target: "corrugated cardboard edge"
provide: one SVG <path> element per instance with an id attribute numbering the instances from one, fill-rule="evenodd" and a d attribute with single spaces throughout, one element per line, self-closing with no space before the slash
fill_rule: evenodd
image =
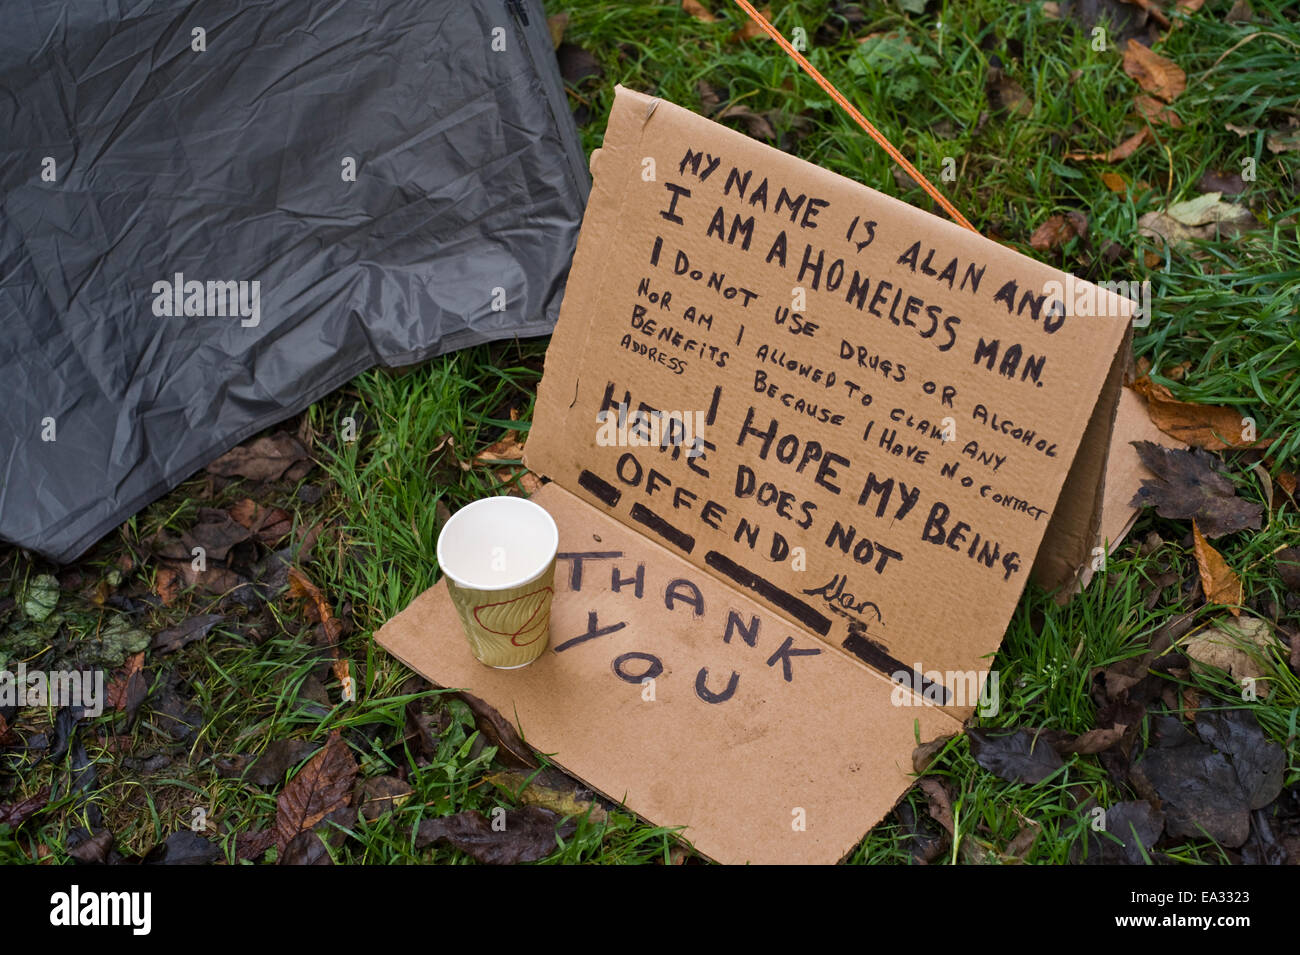
<path id="1" fill-rule="evenodd" d="M 1079 581 L 1090 565 L 1092 551 L 1101 526 L 1107 472 L 1116 435 L 1115 426 L 1122 386 L 1132 360 L 1131 351 L 1132 332 L 1130 328 L 1119 346 L 1060 493 L 1031 570 L 1030 579 L 1044 589 L 1057 591 L 1056 600 L 1064 604 L 1079 590 Z"/>

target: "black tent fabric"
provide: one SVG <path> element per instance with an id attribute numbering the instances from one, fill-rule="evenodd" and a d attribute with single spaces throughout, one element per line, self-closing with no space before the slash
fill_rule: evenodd
<path id="1" fill-rule="evenodd" d="M 284 4 L 231 0 L 9 0 L 0 42 L 0 538 L 62 561 L 73 560 L 118 523 L 251 434 L 295 413 L 369 366 L 406 364 L 481 342 L 549 333 L 554 324 L 590 183 L 539 0 L 300 0 Z"/>

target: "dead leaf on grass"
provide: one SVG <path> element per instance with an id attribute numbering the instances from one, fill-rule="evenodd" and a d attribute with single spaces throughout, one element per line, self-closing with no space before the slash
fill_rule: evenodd
<path id="1" fill-rule="evenodd" d="M 1169 448 L 1146 441 L 1132 442 L 1142 463 L 1155 477 L 1145 479 L 1129 506 L 1154 506 L 1160 516 L 1177 520 L 1195 520 L 1209 538 L 1215 538 L 1249 528 L 1257 529 L 1261 526 L 1262 511 L 1259 505 L 1237 497 L 1235 486 L 1223 472 L 1218 459 L 1202 449 L 1188 450 Z"/>
<path id="2" fill-rule="evenodd" d="M 1118 162 L 1129 157 L 1141 146 L 1152 138 L 1150 129 L 1146 126 L 1113 148 L 1101 153 L 1093 153 L 1073 152 L 1065 154 L 1064 159 L 1071 161 L 1084 161 L 1097 160 L 1109 163 Z"/>
<path id="3" fill-rule="evenodd" d="M 349 805 L 351 791 L 358 772 L 358 764 L 338 731 L 333 731 L 324 746 L 287 784 L 277 800 L 277 814 L 275 822 L 276 845 L 282 851 L 299 833 L 310 829 L 332 812 Z"/>
<path id="4" fill-rule="evenodd" d="M 1211 192 L 1183 202 L 1174 203 L 1163 210 L 1144 213 L 1138 221 L 1139 235 L 1151 238 L 1157 238 L 1170 245 L 1201 239 L 1229 238 L 1258 227 L 1259 223 L 1248 208 L 1221 200 L 1221 193 Z"/>
<path id="5" fill-rule="evenodd" d="M 308 458 L 308 452 L 298 438 L 287 432 L 278 432 L 258 439 L 248 444 L 238 446 L 210 463 L 206 469 L 209 473 L 228 478 L 241 477 L 257 481 L 277 480 L 295 464 Z"/>
<path id="6" fill-rule="evenodd" d="M 109 708 L 125 713 L 129 716 L 133 715 L 145 698 L 147 688 L 143 673 L 143 662 L 145 654 L 141 651 L 128 657 L 124 665 L 109 682 L 105 692 L 105 705 Z"/>
<path id="7" fill-rule="evenodd" d="M 1207 603 L 1226 605 L 1234 616 L 1239 616 L 1241 612 L 1240 606 L 1243 596 L 1242 584 L 1239 577 L 1228 565 L 1220 553 L 1207 543 L 1195 520 L 1193 520 L 1194 551 L 1205 597 Z"/>
<path id="8" fill-rule="evenodd" d="M 703 22 L 715 22 L 718 18 L 699 0 L 682 0 L 681 7 L 684 12 Z"/>
<path id="9" fill-rule="evenodd" d="M 718 114 L 717 120 L 731 119 L 739 121 L 745 128 L 746 133 L 753 138 L 761 140 L 776 140 L 776 133 L 765 113 L 756 113 L 744 104 L 735 104 L 728 107 Z"/>
<path id="10" fill-rule="evenodd" d="M 1132 389 L 1147 399 L 1149 416 L 1154 424 L 1165 433 L 1190 445 L 1212 451 L 1252 448 L 1266 448 L 1272 443 L 1271 439 L 1256 439 L 1252 444 L 1243 437 L 1244 428 L 1242 415 L 1231 408 L 1187 402 L 1176 399 L 1167 387 L 1144 376 L 1133 383 Z"/>
<path id="11" fill-rule="evenodd" d="M 503 763 L 519 768 L 537 769 L 539 765 L 532 751 L 522 739 L 512 723 L 507 720 L 495 709 L 481 699 L 467 692 L 457 694 L 469 707 L 476 717 L 476 724 L 488 743 L 498 747 L 498 757 Z"/>
<path id="12" fill-rule="evenodd" d="M 1267 622 L 1254 617 L 1241 617 L 1235 620 L 1225 619 L 1215 625 L 1181 640 L 1180 649 L 1191 661 L 1193 671 L 1205 672 L 1209 668 L 1226 672 L 1232 680 L 1240 685 L 1245 678 L 1255 680 L 1255 692 L 1262 699 L 1270 696 L 1270 687 L 1259 658 L 1267 659 L 1279 653 L 1285 655 L 1285 650 Z"/>
<path id="13" fill-rule="evenodd" d="M 1072 211 L 1066 214 L 1056 214 L 1051 216 L 1038 227 L 1030 237 L 1030 246 L 1038 251 L 1045 252 L 1056 250 L 1075 237 L 1087 238 L 1088 222 L 1086 215 L 1077 211 Z"/>
<path id="14" fill-rule="evenodd" d="M 1130 76 L 1134 78 L 1145 91 L 1167 103 L 1171 102 L 1186 89 L 1186 74 L 1175 62 L 1154 52 L 1131 37 L 1127 43 L 1123 58 L 1123 70 Z"/>
<path id="15" fill-rule="evenodd" d="M 980 766 L 1007 781 L 1035 784 L 1050 776 L 1064 765 L 1061 757 L 1038 732 L 1025 728 L 1010 730 L 985 730 L 972 728 L 968 730 L 971 755 Z"/>
<path id="16" fill-rule="evenodd" d="M 464 811 L 453 815 L 422 820 L 417 830 L 415 844 L 417 849 L 436 843 L 444 843 L 468 854 L 481 864 L 506 865 L 537 861 L 550 855 L 558 848 L 556 827 L 559 817 L 552 811 L 535 806 L 527 806 L 521 809 L 506 810 L 503 815 L 504 828 L 494 827 L 490 820 L 475 810 Z"/>

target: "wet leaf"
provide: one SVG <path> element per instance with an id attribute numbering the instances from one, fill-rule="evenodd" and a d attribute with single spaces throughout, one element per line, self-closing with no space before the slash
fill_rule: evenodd
<path id="1" fill-rule="evenodd" d="M 522 803 L 552 810 L 562 816 L 583 817 L 590 813 L 589 817 L 593 822 L 602 823 L 607 820 L 607 813 L 594 799 L 594 794 L 580 786 L 575 780 L 556 770 L 544 770 L 539 774 L 516 772 L 499 772 L 486 775 L 485 780 L 509 793 Z"/>
<path id="2" fill-rule="evenodd" d="M 271 435 L 258 438 L 250 443 L 235 448 L 211 462 L 206 469 L 209 473 L 228 478 L 241 477 L 256 481 L 278 480 L 293 465 L 308 458 L 308 451 L 295 436 L 286 432 L 278 432 Z"/>
<path id="3" fill-rule="evenodd" d="M 1207 193 L 1217 193 L 1221 195 L 1234 196 L 1240 195 L 1246 191 L 1246 185 L 1240 174 L 1233 172 L 1225 172 L 1215 169 L 1204 173 L 1197 184 L 1197 189 Z"/>
<path id="4" fill-rule="evenodd" d="M 168 567 L 162 567 L 157 570 L 155 581 L 155 590 L 160 598 L 162 603 L 166 607 L 172 607 L 179 598 L 182 582 L 182 576 L 175 570 Z"/>
<path id="5" fill-rule="evenodd" d="M 985 81 L 985 91 L 991 108 L 994 112 L 1005 111 L 1012 115 L 1027 117 L 1033 113 L 1033 103 L 1020 85 L 1000 67 L 990 66 Z"/>
<path id="6" fill-rule="evenodd" d="M 144 652 L 138 652 L 129 657 L 121 670 L 115 674 L 106 689 L 105 706 L 124 713 L 129 717 L 134 714 L 145 698 L 147 687 L 143 672 Z"/>
<path id="7" fill-rule="evenodd" d="M 214 627 L 226 619 L 222 614 L 206 614 L 192 617 L 177 626 L 160 631 L 153 639 L 152 648 L 160 654 L 173 652 L 193 642 L 205 638 Z"/>
<path id="8" fill-rule="evenodd" d="M 1242 846 L 1249 834 L 1250 818 L 1246 793 L 1227 758 L 1200 741 L 1172 747 L 1149 749 L 1133 767 L 1133 777 L 1151 788 L 1161 800 L 1168 832 L 1172 837 L 1209 838 L 1226 847 Z"/>
<path id="9" fill-rule="evenodd" d="M 37 622 L 45 621 L 53 612 L 58 603 L 60 592 L 58 581 L 53 575 L 43 574 L 31 580 L 24 591 L 22 605 L 24 615 L 30 620 Z"/>
<path id="10" fill-rule="evenodd" d="M 1197 730 L 1202 740 L 1228 756 L 1238 777 L 1248 796 L 1248 807 L 1253 810 L 1261 809 L 1277 799 L 1282 790 L 1287 761 L 1285 750 L 1266 735 L 1254 714 L 1246 709 L 1198 713 L 1196 720 Z"/>
<path id="11" fill-rule="evenodd" d="M 1013 731 L 972 729 L 968 730 L 971 755 L 981 767 L 1008 781 L 1035 784 L 1050 776 L 1064 765 L 1061 756 L 1044 740 L 1039 739 L 1037 733 L 1024 727 Z"/>
<path id="12" fill-rule="evenodd" d="M 1134 104 L 1137 113 L 1155 125 L 1167 125 L 1175 129 L 1183 127 L 1183 122 L 1177 113 L 1162 102 L 1152 97 L 1144 95 L 1140 95 L 1135 98 Z"/>
<path id="13" fill-rule="evenodd" d="M 1186 89 L 1186 73 L 1172 61 L 1154 52 L 1134 39 L 1128 39 L 1123 58 L 1123 70 L 1130 76 L 1134 78 L 1145 91 L 1167 103 L 1172 101 Z"/>
<path id="14" fill-rule="evenodd" d="M 311 829 L 328 814 L 349 804 L 352 787 L 358 772 L 358 765 L 349 748 L 336 730 L 331 734 L 322 750 L 314 756 L 289 782 L 278 798 L 275 828 L 277 847 L 282 850 L 302 831 Z"/>
<path id="15" fill-rule="evenodd" d="M 26 799 L 11 803 L 0 803 L 0 826 L 7 826 L 11 829 L 16 829 L 48 803 L 51 789 L 47 786 Z"/>
<path id="16" fill-rule="evenodd" d="M 474 714 L 478 728 L 488 742 L 498 748 L 498 757 L 504 764 L 519 768 L 537 769 L 539 765 L 532 751 L 522 739 L 512 723 L 508 721 L 497 711 L 484 701 L 467 692 L 460 692 L 459 696 L 469 707 Z"/>
<path id="17" fill-rule="evenodd" d="M 264 544 L 274 545 L 292 530 L 292 516 L 282 508 L 265 507 L 246 497 L 238 502 L 229 509 L 229 517 Z"/>
<path id="18" fill-rule="evenodd" d="M 308 601 L 309 612 L 307 619 L 320 622 L 322 628 L 325 644 L 336 644 L 342 635 L 343 625 L 342 621 L 334 617 L 332 608 L 320 589 L 297 567 L 289 567 L 288 575 L 290 596 Z"/>
<path id="19" fill-rule="evenodd" d="M 244 774 L 246 780 L 255 784 L 266 787 L 277 786 L 283 782 L 289 769 L 297 765 L 321 748 L 321 743 L 305 740 L 285 739 L 272 742 Z"/>
<path id="20" fill-rule="evenodd" d="M 106 829 L 100 829 L 92 834 L 83 829 L 68 834 L 67 851 L 74 861 L 80 864 L 90 865 L 106 863 L 113 843 L 112 833 Z"/>
<path id="21" fill-rule="evenodd" d="M 1108 749 L 1120 741 L 1129 729 L 1126 724 L 1118 723 L 1113 726 L 1093 729 L 1065 742 L 1056 748 L 1062 754 L 1095 755 Z"/>
<path id="22" fill-rule="evenodd" d="M 312 866 L 319 865 L 329 866 L 334 864 L 323 836 L 314 830 L 310 829 L 297 833 L 281 851 L 277 861 L 278 865 Z"/>
<path id="23" fill-rule="evenodd" d="M 917 783 L 927 798 L 928 810 L 930 816 L 946 831 L 950 838 L 955 838 L 955 824 L 952 812 L 951 797 L 941 780 L 934 777 L 924 777 Z"/>
<path id="24" fill-rule="evenodd" d="M 1193 528 L 1194 551 L 1206 602 L 1225 605 L 1235 615 L 1239 616 L 1243 595 L 1242 584 L 1239 577 L 1228 565 L 1219 552 L 1209 545 L 1194 519 Z"/>
<path id="25" fill-rule="evenodd" d="M 940 830 L 928 816 L 919 816 L 908 801 L 904 800 L 896 807 L 895 811 L 903 831 L 902 842 L 914 861 L 920 864 L 927 864 L 934 861 L 943 855 L 950 843 L 946 833 Z"/>
<path id="26" fill-rule="evenodd" d="M 515 810 L 507 810 L 498 816 L 504 822 L 495 831 L 490 820 L 477 811 L 470 810 L 447 816 L 424 820 L 419 825 L 415 842 L 416 849 L 436 843 L 443 843 L 468 854 L 481 864 L 506 865 L 537 861 L 550 855 L 558 848 L 556 830 L 559 817 L 552 811 L 534 806 Z"/>
<path id="27" fill-rule="evenodd" d="M 359 790 L 358 799 L 360 815 L 367 820 L 373 820 L 399 807 L 408 800 L 413 791 L 409 784 L 395 777 L 384 775 L 363 780 Z"/>
<path id="28" fill-rule="evenodd" d="M 194 525 L 182 535 L 182 543 L 187 552 L 192 554 L 195 547 L 202 547 L 206 553 L 206 559 L 224 561 L 234 546 L 252 538 L 252 532 L 234 520 L 228 512 L 205 508 L 201 512 L 201 522 Z"/>
<path id="29" fill-rule="evenodd" d="M 236 840 L 235 854 L 237 859 L 259 861 L 275 843 L 275 838 L 273 830 L 257 830 L 238 833 Z"/>
<path id="30" fill-rule="evenodd" d="M 1140 865 L 1147 863 L 1143 851 L 1149 851 L 1163 832 L 1165 819 L 1163 813 L 1145 799 L 1118 803 L 1106 809 L 1102 831 L 1087 830 L 1087 864 L 1117 864 Z"/>
<path id="31" fill-rule="evenodd" d="M 201 834 L 188 830 L 181 830 L 171 834 L 166 840 L 149 851 L 142 860 L 143 865 L 209 865 L 221 859 L 220 849 Z"/>
<path id="32" fill-rule="evenodd" d="M 1292 592 L 1300 593 L 1300 547 L 1289 547 L 1277 552 L 1274 557 L 1276 571 L 1283 584 Z"/>
<path id="33" fill-rule="evenodd" d="M 1207 537 L 1216 538 L 1248 528 L 1257 529 L 1261 526 L 1262 509 L 1256 504 L 1237 497 L 1235 486 L 1223 472 L 1218 459 L 1202 450 L 1171 449 L 1146 441 L 1131 442 L 1145 467 L 1155 476 L 1150 479 L 1143 479 L 1141 487 L 1131 502 L 1132 507 L 1154 506 L 1159 516 L 1179 520 L 1193 520 Z"/>

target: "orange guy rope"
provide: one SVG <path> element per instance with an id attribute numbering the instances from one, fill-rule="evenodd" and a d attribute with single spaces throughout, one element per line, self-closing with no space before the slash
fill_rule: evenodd
<path id="1" fill-rule="evenodd" d="M 753 21 L 779 44 L 785 52 L 799 64 L 835 102 L 839 104 L 887 153 L 890 157 L 902 167 L 914 181 L 944 209 L 956 223 L 973 232 L 978 231 L 934 185 L 909 161 L 827 80 L 819 72 L 775 27 L 746 0 L 735 1 Z"/>

